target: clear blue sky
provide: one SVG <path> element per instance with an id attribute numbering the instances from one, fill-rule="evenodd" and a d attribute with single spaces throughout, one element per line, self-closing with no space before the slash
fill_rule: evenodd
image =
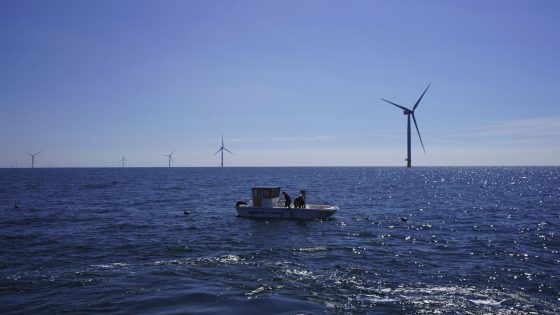
<path id="1" fill-rule="evenodd" d="M 31 160 L 24 152 L 42 151 L 35 164 L 40 167 L 118 166 L 123 153 L 129 166 L 167 166 L 166 156 L 174 149 L 175 166 L 219 166 L 219 155 L 212 155 L 220 146 L 222 132 L 227 146 L 235 155 L 226 154 L 225 166 L 391 166 L 406 165 L 406 117 L 396 108 L 381 101 L 380 97 L 411 107 L 428 84 L 432 83 L 416 113 L 427 154 L 423 153 L 416 134 L 413 138 L 413 165 L 560 165 L 560 1 L 359 1 L 289 0 L 219 1 L 40 1 L 2 0 L 0 8 L 0 167 L 30 167 Z"/>

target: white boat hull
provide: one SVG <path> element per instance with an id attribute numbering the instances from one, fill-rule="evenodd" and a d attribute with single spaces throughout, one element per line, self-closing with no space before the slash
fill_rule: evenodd
<path id="1" fill-rule="evenodd" d="M 327 205 L 307 204 L 305 208 L 294 208 L 272 207 L 257 207 L 241 205 L 236 207 L 238 216 L 240 217 L 255 218 L 293 219 L 311 220 L 314 219 L 326 219 L 332 216 L 339 208 L 335 206 Z"/>

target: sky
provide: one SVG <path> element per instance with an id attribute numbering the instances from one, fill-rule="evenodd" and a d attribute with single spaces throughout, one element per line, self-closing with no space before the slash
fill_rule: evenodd
<path id="1" fill-rule="evenodd" d="M 432 83 L 415 112 L 426 153 L 422 149 L 416 132 L 412 134 L 412 164 L 418 166 L 477 166 L 560 165 L 560 2 L 552 0 L 530 1 L 504 0 L 434 1 L 230 0 L 186 0 L 180 1 L 132 0 L 52 1 L 1 0 L 0 11 L 0 167 L 31 167 L 30 153 L 41 152 L 35 160 L 35 167 L 120 167 L 123 154 L 129 167 L 167 167 L 167 154 L 173 152 L 174 167 L 220 166 L 221 135 L 229 152 L 224 153 L 224 166 L 405 166 L 406 151 L 406 118 L 401 111 L 380 98 L 411 108 L 428 85 Z"/>

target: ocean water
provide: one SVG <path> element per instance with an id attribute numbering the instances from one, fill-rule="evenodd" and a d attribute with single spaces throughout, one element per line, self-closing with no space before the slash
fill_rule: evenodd
<path id="1" fill-rule="evenodd" d="M 49 169 L 0 169 L 0 314 L 72 313 L 171 314 L 351 314 L 560 314 L 560 167 L 474 168 L 326 168 L 157 168 Z M 308 190 L 308 201 L 327 202 L 341 207 L 333 219 L 324 221 L 254 220 L 236 217 L 235 202 L 250 198 L 250 187 L 261 185 L 279 185 L 294 196 L 301 187 Z"/>

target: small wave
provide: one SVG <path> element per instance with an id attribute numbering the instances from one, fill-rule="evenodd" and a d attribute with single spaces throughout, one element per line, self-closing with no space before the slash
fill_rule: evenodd
<path id="1" fill-rule="evenodd" d="M 502 304 L 502 303 L 507 300 L 497 301 L 496 301 L 492 299 L 474 299 L 469 301 L 473 302 L 472 303 L 476 304 L 494 306 L 498 306 Z"/>
<path id="2" fill-rule="evenodd" d="M 328 251 L 328 248 L 326 247 L 313 247 L 311 248 L 301 248 L 297 249 L 297 251 L 302 252 L 319 252 Z"/>
<path id="3" fill-rule="evenodd" d="M 483 289 L 472 286 L 410 286 L 400 285 L 396 287 L 369 287 L 350 279 L 338 279 L 335 283 L 339 289 L 342 284 L 350 285 L 362 293 L 356 294 L 356 290 L 351 291 L 355 293 L 346 297 L 353 300 L 353 310 L 362 311 L 374 306 L 400 304 L 406 312 L 417 313 L 432 313 L 435 308 L 442 313 L 454 313 L 459 312 L 499 314 L 512 314 L 520 312 L 525 313 L 554 314 L 558 311 L 558 307 L 536 298 L 520 292 L 512 292 L 496 289 Z M 337 298 L 333 296 L 326 296 L 329 303 L 333 304 L 333 308 L 345 308 L 349 306 L 346 298 L 336 302 Z"/>
<path id="4" fill-rule="evenodd" d="M 360 298 L 359 299 L 366 301 L 368 301 L 376 304 L 381 303 L 379 304 L 388 303 L 393 303 L 398 301 L 398 300 L 394 298 L 390 298 L 377 295 L 366 295 L 368 294 L 364 295 Z"/>
<path id="5" fill-rule="evenodd" d="M 282 286 L 260 285 L 262 286 L 260 286 L 250 291 L 245 293 L 246 296 L 250 296 L 248 297 L 251 298 L 260 295 L 264 293 L 269 292 L 283 288 Z"/>
<path id="6" fill-rule="evenodd" d="M 106 269 L 112 269 L 120 267 L 127 267 L 131 265 L 124 263 L 112 263 L 110 264 L 99 264 L 93 265 L 91 266 L 95 268 Z"/>
<path id="7" fill-rule="evenodd" d="M 300 276 L 306 278 L 310 278 L 314 275 L 313 274 L 311 271 L 305 270 L 292 269 L 288 269 L 284 271 L 286 272 L 285 273 L 289 275 L 293 275 Z"/>
<path id="8" fill-rule="evenodd" d="M 236 255 L 230 254 L 216 257 L 204 257 L 188 258 L 168 260 L 157 261 L 153 264 L 158 265 L 177 265 L 175 264 L 184 265 L 194 265 L 209 266 L 226 265 L 230 265 L 242 263 L 244 259 Z"/>

